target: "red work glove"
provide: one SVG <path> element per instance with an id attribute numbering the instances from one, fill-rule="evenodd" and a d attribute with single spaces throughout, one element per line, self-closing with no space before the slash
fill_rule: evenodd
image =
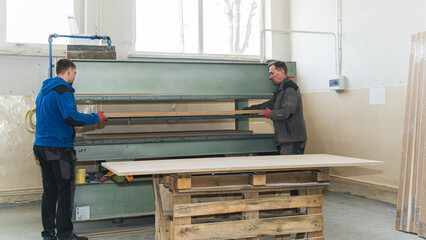
<path id="1" fill-rule="evenodd" d="M 107 177 L 103 177 L 99 180 L 103 183 L 107 181 Z"/>
<path id="2" fill-rule="evenodd" d="M 103 111 L 100 111 L 97 113 L 99 117 L 99 123 L 101 123 L 109 119 L 103 114 Z"/>
<path id="3" fill-rule="evenodd" d="M 270 118 L 270 115 L 271 109 L 267 108 L 265 112 L 264 111 L 264 115 L 266 118 Z"/>

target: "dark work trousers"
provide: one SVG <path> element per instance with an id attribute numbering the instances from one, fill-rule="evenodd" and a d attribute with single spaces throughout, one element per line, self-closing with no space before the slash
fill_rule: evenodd
<path id="1" fill-rule="evenodd" d="M 306 142 L 293 142 L 291 143 L 287 143 L 281 144 L 277 147 L 280 153 L 280 155 L 285 155 L 302 154 L 304 153 L 305 147 Z M 291 190 L 290 195 L 293 196 L 298 196 L 300 195 L 298 190 Z"/>
<path id="2" fill-rule="evenodd" d="M 67 236 L 73 231 L 72 216 L 75 186 L 75 164 L 76 156 L 74 148 L 62 148 L 50 147 L 34 146 L 33 150 L 36 157 L 39 161 L 41 166 L 43 182 L 42 209 L 41 208 L 43 229 L 42 237 L 49 236 L 55 236 L 55 225 L 57 229 L 57 236 L 60 237 Z"/>
<path id="3" fill-rule="evenodd" d="M 280 155 L 288 155 L 299 154 L 303 154 L 305 149 L 305 143 L 307 142 L 294 142 L 290 143 L 285 143 L 281 144 L 277 147 L 280 153 Z"/>

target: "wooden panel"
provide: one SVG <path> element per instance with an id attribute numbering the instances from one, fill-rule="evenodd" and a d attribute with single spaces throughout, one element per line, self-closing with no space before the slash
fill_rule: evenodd
<path id="1" fill-rule="evenodd" d="M 176 178 L 176 188 L 179 189 L 190 189 L 191 187 L 191 178 L 189 177 L 182 177 L 178 176 L 180 177 Z"/>
<path id="2" fill-rule="evenodd" d="M 229 116 L 245 114 L 258 114 L 263 113 L 266 111 L 264 110 L 236 110 L 232 111 L 211 111 L 189 112 L 152 112 L 130 113 L 105 113 L 105 116 L 109 118 L 133 118 L 154 117 L 170 117 L 193 116 Z"/>
<path id="3" fill-rule="evenodd" d="M 279 235 L 275 236 L 275 240 L 291 240 L 291 235 L 287 234 L 289 235 Z"/>
<path id="4" fill-rule="evenodd" d="M 419 97 L 419 101 L 422 105 L 418 108 L 419 122 L 418 130 L 419 132 L 419 139 L 418 144 L 416 147 L 418 150 L 416 156 L 417 164 L 414 169 L 417 169 L 416 184 L 416 191 L 413 197 L 415 200 L 414 208 L 415 206 L 414 217 L 414 231 L 421 237 L 426 238 L 426 182 L 426 166 L 425 159 L 426 151 L 425 153 L 426 143 L 425 139 L 426 137 L 426 87 L 426 79 L 425 81 L 426 69 L 425 61 L 426 55 L 423 49 L 423 54 L 421 62 L 422 66 L 422 74 L 421 93 Z M 422 32 L 422 41 L 423 48 L 425 46 L 426 38 L 426 32 Z"/>
<path id="5" fill-rule="evenodd" d="M 397 210 L 396 223 L 395 227 L 398 231 L 403 229 L 402 224 L 404 216 L 402 215 L 404 211 L 402 210 L 404 207 L 404 194 L 406 181 L 407 161 L 408 142 L 410 138 L 408 136 L 408 127 L 410 123 L 411 114 L 410 113 L 412 100 L 411 99 L 413 95 L 413 75 L 414 57 L 414 53 L 413 49 L 415 49 L 415 45 L 417 36 L 412 34 L 411 39 L 411 50 L 409 64 L 409 72 L 407 84 L 407 90 L 405 112 L 404 128 L 403 139 L 402 154 L 401 158 L 402 158 L 401 164 L 400 177 L 398 197 Z"/>
<path id="6" fill-rule="evenodd" d="M 412 36 L 412 41 L 409 65 L 409 74 L 407 84 L 407 93 L 406 106 L 402 153 L 400 184 L 398 194 L 398 198 L 396 224 L 396 229 L 416 233 L 422 237 L 426 237 L 425 227 L 426 213 L 426 194 L 425 183 L 426 179 L 425 175 L 426 165 L 425 161 L 426 133 L 426 83 L 425 78 L 426 72 L 426 53 L 423 48 L 426 42 L 426 31 Z"/>
<path id="7" fill-rule="evenodd" d="M 270 173 L 268 174 L 266 183 L 269 184 L 286 182 L 287 183 L 295 183 L 312 182 L 316 181 L 316 177 L 314 176 L 313 175 L 313 171 L 292 171 L 290 172 L 286 172 Z"/>
<path id="8" fill-rule="evenodd" d="M 306 214 L 315 214 L 322 213 L 322 207 L 308 207 L 306 210 Z M 319 188 L 315 189 L 309 189 L 306 191 L 307 195 L 317 194 L 321 194 L 323 189 L 322 188 Z M 319 237 L 323 236 L 323 234 L 322 229 L 321 231 L 309 232 L 308 232 L 307 236 L 310 237 Z"/>
<path id="9" fill-rule="evenodd" d="M 280 198 L 269 198 L 251 199 L 228 201 L 224 202 L 220 201 L 218 202 L 196 203 L 174 205 L 174 216 L 180 217 L 187 216 L 196 216 L 214 214 L 231 213 L 235 212 L 267 210 L 290 208 L 313 207 L 321 207 L 323 204 L 323 195 L 311 195 L 309 196 L 296 196 Z"/>
<path id="10" fill-rule="evenodd" d="M 328 182 L 330 180 L 330 176 L 329 172 L 315 172 L 315 177 L 314 177 L 316 181 L 321 182 Z"/>
<path id="11" fill-rule="evenodd" d="M 258 186 L 267 184 L 266 183 L 266 173 L 256 173 L 254 174 L 250 174 L 249 181 L 250 184 L 253 185 Z"/>
<path id="12" fill-rule="evenodd" d="M 417 203 L 420 199 L 416 199 L 417 193 L 418 181 L 417 181 L 419 173 L 418 171 L 420 146 L 421 142 L 421 128 L 426 126 L 421 120 L 423 107 L 424 83 L 423 77 L 424 67 L 424 56 L 420 56 L 420 61 L 417 65 L 419 66 L 416 73 L 417 77 L 416 92 L 416 101 L 414 105 L 414 109 L 415 114 L 414 121 L 414 134 L 412 144 L 413 148 L 413 155 L 411 156 L 412 171 L 410 175 L 411 185 L 411 190 L 408 194 L 409 204 L 408 225 L 408 230 L 411 232 L 417 232 L 416 226 L 415 222 L 418 222 L 418 212 Z M 426 41 L 422 33 L 420 35 L 421 42 Z"/>
<path id="13" fill-rule="evenodd" d="M 162 199 L 159 181 L 159 176 L 154 174 L 153 178 L 153 182 L 155 199 L 155 239 L 158 240 L 165 239 L 166 237 L 166 230 L 169 227 L 165 225 L 165 220 L 164 213 L 165 209 L 163 207 L 163 197 Z"/>
<path id="14" fill-rule="evenodd" d="M 103 162 L 101 165 L 118 175 L 137 175 L 183 173 L 187 173 L 220 172 L 272 170 L 290 169 L 317 168 L 347 166 L 357 166 L 381 164 L 384 162 L 324 154 L 306 154 L 304 155 L 285 155 L 263 156 L 230 157 L 178 159 L 170 160 L 135 161 L 125 162 Z"/>
<path id="15" fill-rule="evenodd" d="M 282 235 L 303 232 L 314 232 L 323 230 L 323 214 L 312 214 L 314 215 L 296 216 L 292 216 L 266 219 L 233 221 L 225 222 L 203 224 L 183 225 L 174 227 L 175 235 L 175 239 L 180 240 L 180 239 L 185 240 L 197 239 L 201 240 L 206 239 L 235 239 L 249 237 L 258 237 L 264 235 Z"/>
<path id="16" fill-rule="evenodd" d="M 186 225 L 191 224 L 191 217 L 179 217 L 173 216 L 173 224 L 172 222 L 171 227 L 172 231 L 170 233 L 171 237 L 172 235 L 171 239 L 174 239 L 174 236 L 176 236 L 176 230 L 174 227 L 174 226 L 181 225 Z M 173 195 L 173 205 L 178 204 L 186 204 L 191 202 L 191 196 L 189 195 Z"/>
<path id="17" fill-rule="evenodd" d="M 177 190 L 177 192 L 182 193 L 201 194 L 218 194 L 226 192 L 227 193 L 246 191 L 257 191 L 261 192 L 274 191 L 281 191 L 299 189 L 316 188 L 329 185 L 328 183 L 323 183 L 310 182 L 306 183 L 288 183 L 268 184 L 263 186 L 243 185 L 229 186 L 207 187 L 198 188 L 184 189 Z"/>
<path id="18" fill-rule="evenodd" d="M 249 180 L 249 174 L 229 174 L 225 175 L 211 175 L 193 176 L 192 179 L 192 187 L 203 187 L 216 186 L 237 185 L 241 185 L 248 184 Z"/>
<path id="19" fill-rule="evenodd" d="M 212 136 L 235 135 L 242 135 L 251 134 L 254 132 L 247 130 L 248 131 L 240 130 L 222 130 L 218 131 L 190 131 L 170 132 L 136 133 L 119 133 L 97 134 L 84 134 L 81 136 L 85 139 L 92 140 L 97 140 L 120 139 L 129 139 L 150 138 L 155 138 L 178 137 L 182 137 L 205 136 Z"/>
<path id="20" fill-rule="evenodd" d="M 256 211 L 249 210 L 251 211 L 246 211 L 242 212 L 242 220 L 259 219 L 259 211 L 255 210 Z M 248 193 L 243 193 L 243 198 L 246 199 L 251 199 L 255 200 L 260 197 L 258 192 L 250 192 Z M 246 238 L 246 240 L 258 240 L 261 238 L 256 237 L 254 238 Z"/>
<path id="21" fill-rule="evenodd" d="M 250 173 L 244 173 L 242 174 L 237 174 L 215 175 L 206 175 L 192 176 L 192 187 L 206 187 L 215 186 L 238 185 L 245 185 L 250 184 L 249 179 Z M 268 172 L 266 176 L 266 184 L 283 183 L 302 183 L 313 182 L 317 181 L 316 172 L 312 171 L 297 171 L 293 172 Z M 323 176 L 320 180 L 324 180 Z"/>

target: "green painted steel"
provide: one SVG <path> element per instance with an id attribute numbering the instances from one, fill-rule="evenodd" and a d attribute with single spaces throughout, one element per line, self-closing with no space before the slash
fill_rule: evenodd
<path id="1" fill-rule="evenodd" d="M 249 120 L 247 119 L 236 119 L 235 122 L 235 129 L 240 130 L 249 130 Z M 235 108 L 236 110 L 240 110 L 246 107 L 248 107 L 248 100 L 244 99 L 246 100 L 235 100 Z M 262 117 L 258 115 L 257 115 L 257 117 Z"/>
<path id="2" fill-rule="evenodd" d="M 269 94 L 273 91 L 274 87 L 268 76 L 268 68 L 266 64 L 262 63 L 236 63 L 194 62 L 177 62 L 105 61 L 75 60 L 77 67 L 77 73 L 74 85 L 77 94 L 117 94 L 178 95 L 226 95 Z M 290 70 L 295 71 L 295 63 L 289 62 L 289 70 L 289 75 L 295 75 Z"/>
<path id="3" fill-rule="evenodd" d="M 276 146 L 273 135 L 267 135 L 270 137 L 266 138 L 256 139 L 255 137 L 246 139 L 224 140 L 196 141 L 161 142 L 126 144 L 97 145 L 75 146 L 77 153 L 77 161 L 115 160 L 120 159 L 127 159 L 131 160 L 136 159 L 169 157 L 180 157 L 197 156 L 216 155 L 239 154 L 275 152 L 276 150 Z"/>
<path id="4" fill-rule="evenodd" d="M 106 139 L 90 140 L 83 137 L 78 137 L 75 142 L 75 146 L 81 146 L 104 145 L 111 145 L 128 144 L 151 143 L 177 142 L 183 142 L 206 141 L 226 141 L 244 139 L 255 139 L 259 140 L 271 138 L 274 136 L 271 134 L 238 134 L 236 135 L 232 135 L 210 136 L 193 136 L 171 137 L 161 137 L 139 138 L 135 138 L 113 139 Z"/>
<path id="5" fill-rule="evenodd" d="M 151 215 L 155 213 L 155 204 L 152 180 L 149 178 L 145 179 L 147 180 L 122 183 L 111 182 L 91 184 L 80 184 L 76 185 L 73 219 L 75 220 L 75 207 L 90 206 L 90 220 L 95 220 L 116 218 L 136 216 Z"/>
<path id="6" fill-rule="evenodd" d="M 96 102 L 102 102 L 104 103 L 120 101 L 148 101 L 152 100 L 157 101 L 167 101 L 174 100 L 178 101 L 183 100 L 200 100 L 204 101 L 213 100 L 221 100 L 244 99 L 266 99 L 272 97 L 272 91 L 271 93 L 259 94 L 255 94 L 231 95 L 205 95 L 207 94 L 201 95 L 158 95 L 160 94 L 152 95 L 83 95 L 75 94 L 75 100 L 79 103 L 84 103 L 85 101 Z"/>
<path id="7" fill-rule="evenodd" d="M 288 75 L 295 83 L 299 82 L 296 80 L 298 80 L 297 75 L 296 62 L 286 62 L 288 74 Z"/>
<path id="8" fill-rule="evenodd" d="M 268 76 L 268 68 L 266 64 L 256 63 L 159 61 L 109 61 L 75 60 L 77 67 L 77 74 L 74 86 L 77 94 L 76 101 L 97 101 L 103 102 L 114 101 L 153 100 L 159 101 L 170 100 L 202 100 L 235 99 L 235 109 L 240 109 L 247 106 L 247 99 L 271 98 L 274 87 Z M 156 158 L 244 154 L 277 152 L 273 134 L 255 134 L 248 137 L 242 136 L 235 136 L 180 138 L 162 138 L 141 141 L 136 140 L 93 142 L 88 141 L 76 142 L 77 157 L 78 161 L 111 161 Z M 118 184 L 114 183 L 80 185 L 76 186 L 75 206 L 91 206 L 91 220 L 146 215 L 154 213 L 154 198 L 151 181 L 144 181 Z M 248 119 L 236 119 L 236 129 L 244 130 L 249 128 Z M 297 83 L 296 70 L 296 63 L 288 62 L 288 75 L 294 77 Z"/>
<path id="9" fill-rule="evenodd" d="M 274 87 L 268 76 L 268 69 L 266 64 L 246 63 L 212 63 L 194 62 L 190 63 L 184 62 L 148 62 L 126 61 L 76 61 L 77 69 L 77 73 L 76 80 L 74 85 L 77 93 L 82 94 L 154 94 L 189 95 L 218 94 L 233 95 L 237 94 L 258 93 L 270 93 Z"/>

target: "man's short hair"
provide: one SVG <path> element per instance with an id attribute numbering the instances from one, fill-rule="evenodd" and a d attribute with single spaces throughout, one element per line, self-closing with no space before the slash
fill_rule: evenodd
<path id="1" fill-rule="evenodd" d="M 76 65 L 69 59 L 61 59 L 57 61 L 56 66 L 56 74 L 58 75 L 64 73 L 66 71 L 70 68 L 76 69 Z"/>
<path id="2" fill-rule="evenodd" d="M 273 66 L 275 66 L 275 69 L 278 70 L 284 70 L 285 74 L 287 74 L 287 68 L 286 64 L 282 61 L 276 61 L 272 63 L 268 66 L 270 67 Z"/>

